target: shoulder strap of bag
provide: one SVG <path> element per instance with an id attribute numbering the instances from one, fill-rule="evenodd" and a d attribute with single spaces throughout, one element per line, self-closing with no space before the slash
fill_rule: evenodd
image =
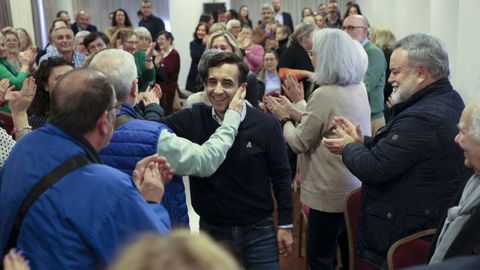
<path id="1" fill-rule="evenodd" d="M 124 124 L 134 119 L 134 118 L 127 114 L 123 114 L 116 118 L 114 125 L 114 129 L 116 130 L 117 129 Z"/>
<path id="2" fill-rule="evenodd" d="M 6 245 L 4 250 L 4 254 L 7 254 L 10 249 L 16 246 L 22 223 L 29 209 L 40 196 L 53 185 L 60 180 L 66 175 L 71 172 L 92 162 L 84 156 L 80 155 L 76 155 L 52 170 L 37 183 L 23 201 L 18 211 L 16 216 Z"/>

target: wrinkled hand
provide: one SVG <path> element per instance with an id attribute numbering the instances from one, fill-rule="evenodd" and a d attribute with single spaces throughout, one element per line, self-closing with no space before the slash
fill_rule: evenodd
<path id="1" fill-rule="evenodd" d="M 21 252 L 20 252 L 15 249 L 11 249 L 8 254 L 4 257 L 3 262 L 3 264 L 4 270 L 30 270 L 29 264 L 27 260 L 22 256 Z"/>
<path id="2" fill-rule="evenodd" d="M 160 100 L 159 95 L 161 98 L 161 94 L 162 94 L 160 86 L 157 84 L 156 83 L 153 89 L 151 89 L 150 86 L 148 86 L 145 92 L 141 93 L 141 98 L 144 103 L 145 106 L 152 104 L 159 104 L 160 102 Z"/>
<path id="3" fill-rule="evenodd" d="M 336 116 L 338 117 L 334 117 L 334 119 L 332 123 L 334 127 L 342 129 L 348 135 L 353 138 L 355 143 L 359 143 L 363 144 L 363 136 L 359 125 L 356 126 L 346 118 L 341 116 Z"/>
<path id="4" fill-rule="evenodd" d="M 173 169 L 170 168 L 170 166 L 164 157 L 161 157 L 157 155 L 153 155 L 145 158 L 138 162 L 134 171 L 132 177 L 137 187 L 140 191 L 143 198 L 147 201 L 152 201 L 158 203 L 160 203 L 163 197 L 164 189 L 164 185 L 170 181 L 174 173 Z"/>
<path id="5" fill-rule="evenodd" d="M 323 138 L 322 141 L 322 145 L 324 145 L 330 152 L 334 154 L 341 155 L 343 154 L 344 148 L 347 144 L 354 143 L 355 143 L 354 139 L 346 133 L 343 129 L 339 128 L 337 128 L 332 131 L 337 135 L 337 138 Z"/>
<path id="6" fill-rule="evenodd" d="M 242 112 L 243 104 L 246 94 L 246 83 L 243 83 L 237 90 L 233 98 L 230 103 L 228 108 L 236 111 L 240 113 Z"/>
<path id="7" fill-rule="evenodd" d="M 282 88 L 289 99 L 294 103 L 296 103 L 304 99 L 304 92 L 303 83 L 297 81 L 296 77 L 292 74 L 288 74 L 283 84 L 282 83 Z"/>
<path id="8" fill-rule="evenodd" d="M 286 103 L 281 97 L 265 96 L 264 101 L 266 106 L 270 111 L 275 118 L 280 121 L 281 120 L 289 117 L 288 108 Z"/>
<path id="9" fill-rule="evenodd" d="M 277 241 L 278 245 L 279 253 L 282 256 L 286 256 L 293 251 L 293 239 L 291 229 L 285 229 L 279 228 L 277 232 Z"/>
<path id="10" fill-rule="evenodd" d="M 34 63 L 36 58 L 37 52 L 35 48 L 31 48 L 19 53 L 19 59 L 22 66 L 28 66 L 30 67 Z"/>
<path id="11" fill-rule="evenodd" d="M 9 101 L 9 105 L 12 115 L 18 115 L 26 112 L 30 106 L 34 98 L 36 91 L 36 86 L 34 77 L 28 77 L 24 82 L 22 87 L 20 91 L 13 91 L 12 87 L 8 88 L 5 97 L 5 99 Z"/>
<path id="12" fill-rule="evenodd" d="M 147 49 L 146 53 L 146 57 L 153 57 L 154 51 L 155 51 L 155 47 L 156 43 L 155 42 L 151 42 L 149 45 L 149 47 Z"/>

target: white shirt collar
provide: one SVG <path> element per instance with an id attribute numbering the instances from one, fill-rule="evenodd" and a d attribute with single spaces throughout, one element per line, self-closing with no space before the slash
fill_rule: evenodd
<path id="1" fill-rule="evenodd" d="M 216 113 L 212 105 L 212 118 L 220 125 L 222 125 L 223 121 Z M 246 102 L 243 102 L 242 110 L 240 114 L 241 118 L 241 122 L 245 119 L 247 110 L 246 105 L 247 107 Z"/>

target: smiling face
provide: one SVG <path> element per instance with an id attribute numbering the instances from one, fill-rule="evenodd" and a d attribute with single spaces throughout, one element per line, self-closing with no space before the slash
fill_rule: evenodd
<path id="1" fill-rule="evenodd" d="M 216 67 L 209 68 L 207 81 L 205 85 L 206 92 L 207 96 L 213 107 L 218 116 L 222 117 L 222 118 L 235 94 L 239 86 L 238 81 L 239 76 L 239 72 L 238 67 L 234 64 L 223 64 Z"/>
<path id="2" fill-rule="evenodd" d="M 64 54 L 72 53 L 74 48 L 73 35 L 73 34 L 72 30 L 65 28 L 61 28 L 54 31 L 53 36 L 53 42 L 59 53 Z"/>
<path id="3" fill-rule="evenodd" d="M 11 54 L 15 54 L 18 53 L 19 49 L 19 40 L 16 35 L 15 35 L 11 33 L 6 33 L 5 36 L 5 44 L 7 52 L 7 53 Z"/>
<path id="4" fill-rule="evenodd" d="M 88 27 L 89 23 L 89 15 L 85 13 L 80 13 L 82 14 L 79 14 L 76 21 L 78 25 L 79 26 L 83 29 L 86 29 Z"/>
<path id="5" fill-rule="evenodd" d="M 199 25 L 197 28 L 195 35 L 196 35 L 197 39 L 203 40 L 203 38 L 207 35 L 206 26 L 204 25 Z"/>
<path id="6" fill-rule="evenodd" d="M 228 42 L 225 37 L 221 36 L 217 37 L 212 41 L 212 43 L 211 48 L 218 49 L 224 52 L 229 52 L 234 53 L 233 48 Z"/>
<path id="7" fill-rule="evenodd" d="M 476 140 L 470 132 L 470 128 L 472 121 L 472 114 L 475 108 L 476 107 L 472 105 L 468 105 L 464 110 L 460 119 L 459 126 L 459 132 L 455 138 L 455 141 L 464 152 L 464 162 L 465 166 L 473 169 L 477 174 L 480 173 L 480 141 Z"/>
<path id="8" fill-rule="evenodd" d="M 137 46 L 137 36 L 134 34 L 133 34 L 122 43 L 123 45 L 123 50 L 124 50 L 132 54 L 134 54 L 136 50 Z"/>
<path id="9" fill-rule="evenodd" d="M 396 48 L 393 52 L 391 56 L 390 63 L 390 67 L 391 71 L 390 76 L 387 81 L 392 84 L 393 90 L 391 96 L 395 104 L 401 103 L 406 101 L 413 95 L 420 90 L 418 79 L 416 75 L 416 68 L 410 67 L 408 57 L 408 51 L 400 48 Z"/>
<path id="10" fill-rule="evenodd" d="M 142 5 L 142 13 L 144 17 L 148 17 L 152 15 L 152 3 L 150 2 L 143 2 Z"/>
<path id="11" fill-rule="evenodd" d="M 115 20 L 117 24 L 117 25 L 121 26 L 125 25 L 125 15 L 123 11 L 119 10 L 118 10 L 115 15 Z"/>
<path id="12" fill-rule="evenodd" d="M 271 9 L 266 8 L 261 10 L 261 18 L 263 23 L 271 23 L 273 20 L 273 11 L 272 13 Z"/>
<path id="13" fill-rule="evenodd" d="M 171 40 L 166 37 L 167 36 L 163 35 L 164 34 L 158 36 L 156 41 L 157 41 L 158 46 L 164 51 L 168 51 L 170 48 L 172 44 Z"/>

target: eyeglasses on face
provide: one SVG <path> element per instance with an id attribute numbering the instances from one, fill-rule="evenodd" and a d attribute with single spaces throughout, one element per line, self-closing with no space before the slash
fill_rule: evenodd
<path id="1" fill-rule="evenodd" d="M 117 101 L 114 105 L 108 108 L 107 111 L 110 111 L 115 109 L 115 110 L 119 108 L 124 103 L 120 101 Z"/>
<path id="2" fill-rule="evenodd" d="M 349 25 L 347 26 L 343 26 L 343 29 L 347 31 L 352 31 L 359 28 L 363 28 L 366 29 L 366 27 L 362 26 L 357 26 Z"/>

